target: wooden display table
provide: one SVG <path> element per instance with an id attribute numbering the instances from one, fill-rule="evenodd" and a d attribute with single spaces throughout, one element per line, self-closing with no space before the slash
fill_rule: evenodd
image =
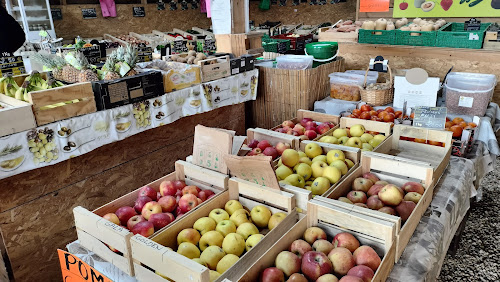
<path id="1" fill-rule="evenodd" d="M 7 254 L 16 281 L 58 281 L 61 274 L 56 249 L 65 249 L 66 245 L 76 239 L 72 209 L 78 206 L 94 209 L 169 173 L 174 170 L 174 162 L 179 159 L 183 159 L 192 154 L 195 124 L 234 130 L 240 135 L 245 135 L 245 104 L 239 104 L 216 109 L 212 111 L 183 118 L 173 123 L 140 133 L 118 142 L 101 147 L 81 156 L 50 166 L 27 172 L 0 180 L 0 231 L 4 241 L 0 240 L 0 252 Z"/>

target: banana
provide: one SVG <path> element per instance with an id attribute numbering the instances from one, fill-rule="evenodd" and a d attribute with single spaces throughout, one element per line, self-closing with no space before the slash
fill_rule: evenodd
<path id="1" fill-rule="evenodd" d="M 1 79 L 0 77 L 0 94 L 6 94 L 4 91 L 4 83 L 6 79 L 6 77 L 2 77 Z"/>
<path id="2" fill-rule="evenodd" d="M 15 91 L 15 95 L 14 98 L 22 101 L 23 99 L 23 88 L 21 87 L 22 88 L 18 88 L 16 92 Z"/>
<path id="3" fill-rule="evenodd" d="M 22 87 L 18 88 L 15 94 L 15 98 L 19 100 L 23 101 L 27 101 L 27 99 L 25 100 L 25 98 L 30 89 L 30 82 L 26 80 L 23 83 Z"/>
<path id="4" fill-rule="evenodd" d="M 29 101 L 29 93 L 30 91 L 29 86 L 28 88 L 24 88 L 23 96 L 23 100 L 27 102 Z"/>

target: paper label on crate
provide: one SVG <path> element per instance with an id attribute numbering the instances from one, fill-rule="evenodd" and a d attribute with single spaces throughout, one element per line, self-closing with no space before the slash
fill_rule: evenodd
<path id="1" fill-rule="evenodd" d="M 418 127 L 433 128 L 444 129 L 446 120 L 447 111 L 447 107 L 416 107 L 415 110 L 414 118 L 413 122 L 413 126 Z"/>
<path id="2" fill-rule="evenodd" d="M 235 177 L 266 187 L 279 190 L 279 184 L 275 173 L 271 165 L 272 157 L 268 156 L 254 156 L 244 157 L 231 155 L 227 155 L 224 159 L 229 169 L 231 176 Z"/>
<path id="3" fill-rule="evenodd" d="M 462 96 L 460 96 L 458 105 L 461 107 L 466 107 L 471 108 L 473 104 L 474 98 L 470 97 Z"/>
<path id="4" fill-rule="evenodd" d="M 105 276 L 93 267 L 88 264 L 76 256 L 68 252 L 59 249 L 57 250 L 61 269 L 63 280 L 64 281 L 79 282 L 90 281 L 113 282 L 109 278 Z"/>
<path id="5" fill-rule="evenodd" d="M 199 166 L 226 174 L 228 174 L 228 168 L 224 161 L 224 156 L 232 154 L 232 142 L 235 132 L 214 128 L 209 128 L 198 124 L 195 128 L 193 151 L 193 163 Z"/>
<path id="6" fill-rule="evenodd" d="M 469 36 L 469 40 L 479 40 L 479 35 L 476 33 L 470 33 Z"/>

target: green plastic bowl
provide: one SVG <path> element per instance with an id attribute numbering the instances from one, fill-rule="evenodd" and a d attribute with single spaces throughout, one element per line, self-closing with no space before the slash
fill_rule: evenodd
<path id="1" fill-rule="evenodd" d="M 314 56 L 315 59 L 323 60 L 331 58 L 337 53 L 338 47 L 338 43 L 336 42 L 313 42 L 315 43 L 310 43 L 306 44 L 306 53 L 309 55 Z"/>

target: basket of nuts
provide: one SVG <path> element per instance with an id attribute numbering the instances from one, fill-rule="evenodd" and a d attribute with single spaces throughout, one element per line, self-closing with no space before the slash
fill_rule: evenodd
<path id="1" fill-rule="evenodd" d="M 362 89 L 360 90 L 361 100 L 371 105 L 375 106 L 379 106 L 386 105 L 392 102 L 394 94 L 393 89 L 393 78 L 391 70 L 389 66 L 387 66 L 389 74 L 389 80 L 384 83 L 377 83 L 367 84 L 367 79 L 369 68 L 366 71 L 366 72 Z M 377 63 L 382 63 L 380 62 L 374 62 Z"/>

